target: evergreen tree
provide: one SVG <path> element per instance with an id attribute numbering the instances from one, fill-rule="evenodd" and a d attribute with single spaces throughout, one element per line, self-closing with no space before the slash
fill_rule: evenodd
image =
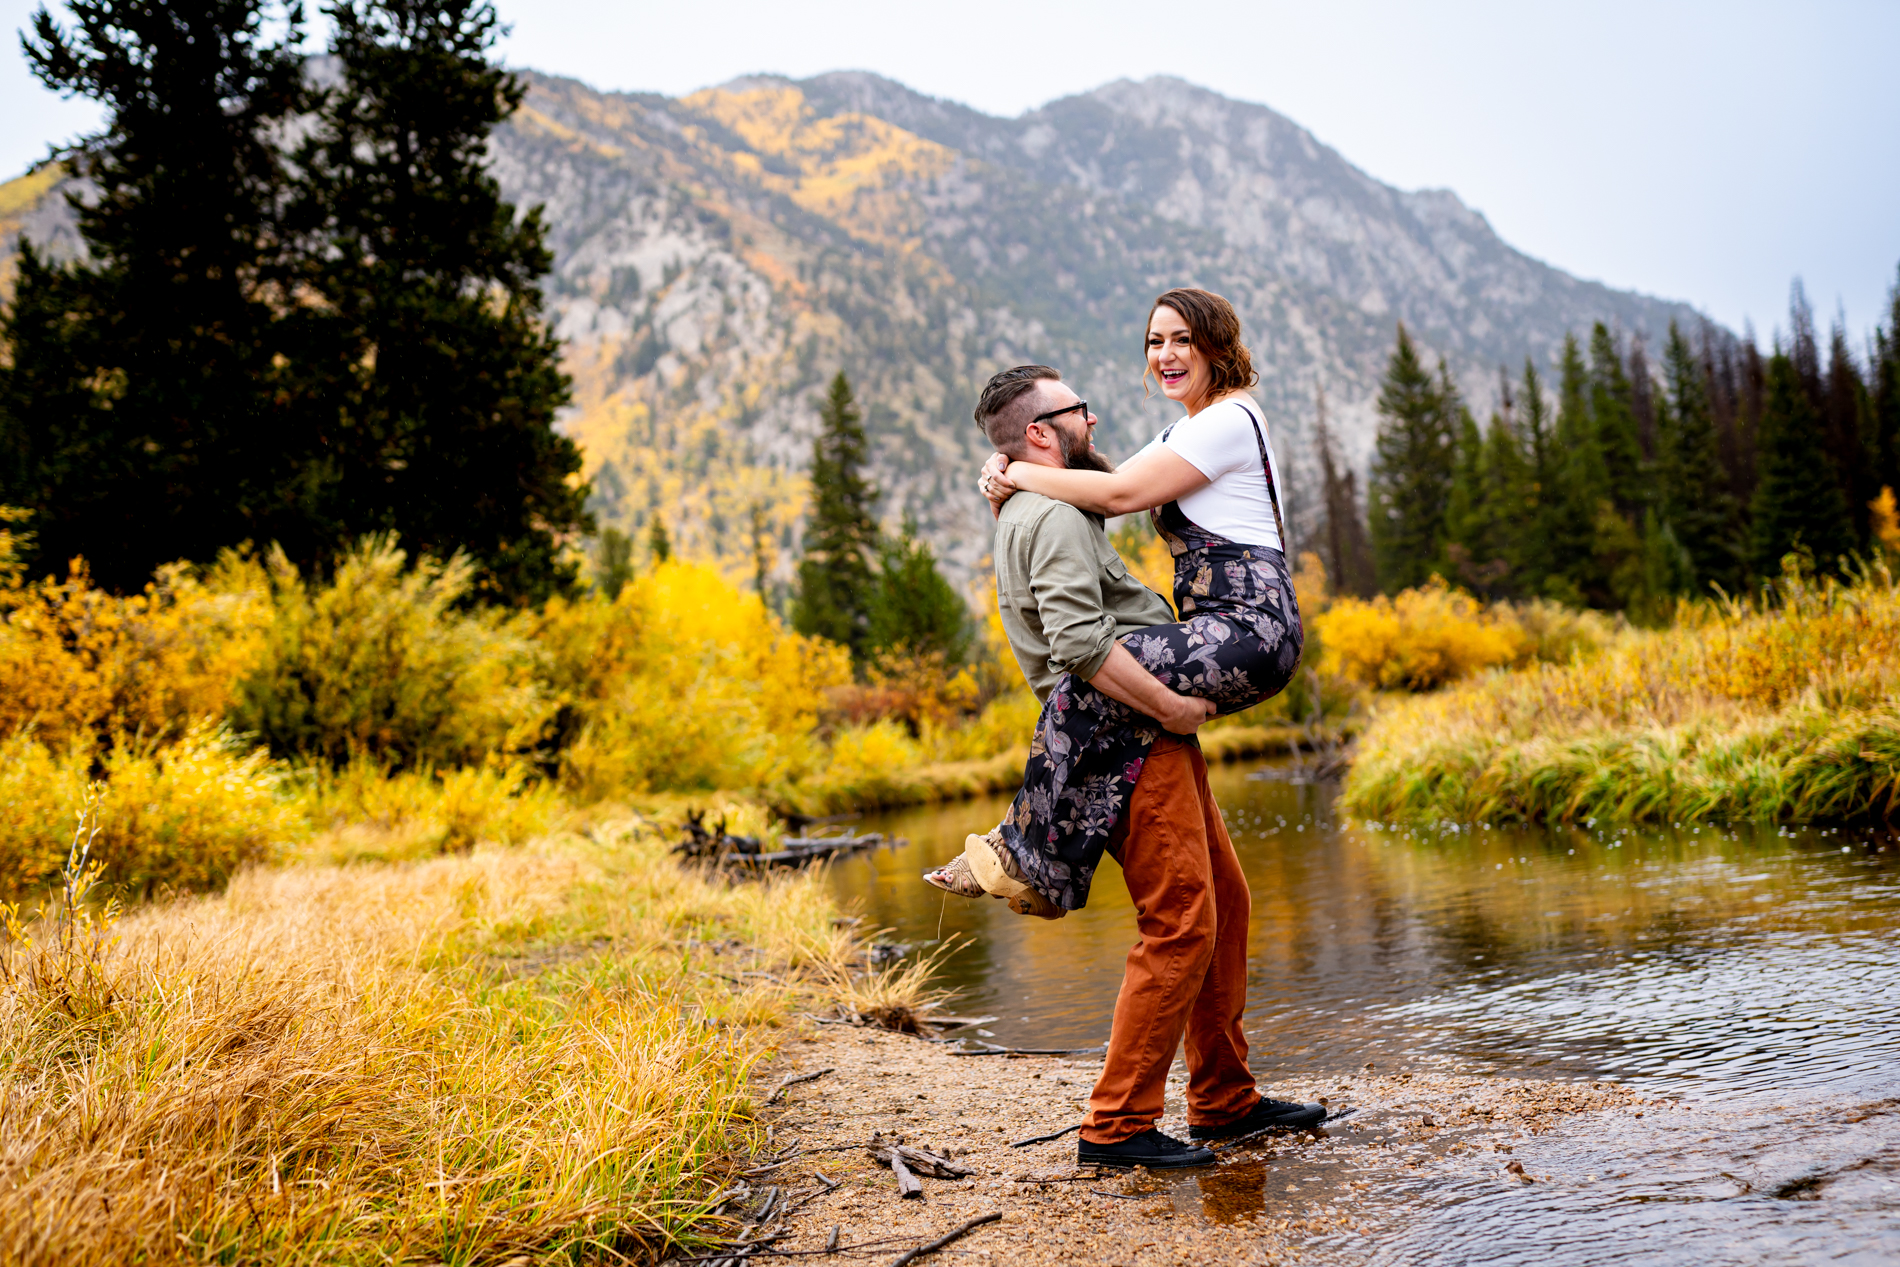
<path id="1" fill-rule="evenodd" d="M 1440 564 L 1455 460 L 1453 424 L 1456 417 L 1456 403 L 1447 400 L 1440 383 L 1425 370 L 1410 335 L 1401 323 L 1376 406 L 1380 417 L 1372 476 L 1370 527 L 1376 574 L 1380 588 L 1388 592 L 1424 583 Z"/>
<path id="2" fill-rule="evenodd" d="M 1745 325 L 1744 336 L 1740 341 L 1736 361 L 1738 478 L 1733 484 L 1737 497 L 1742 499 L 1751 516 L 1761 465 L 1762 426 L 1767 394 L 1767 367 L 1753 336 L 1752 327 Z"/>
<path id="3" fill-rule="evenodd" d="M 1669 395 L 1661 412 L 1658 463 L 1662 515 L 1692 562 L 1691 592 L 1704 593 L 1712 581 L 1734 592 L 1743 581 L 1738 572 L 1736 505 L 1720 455 L 1708 376 L 1680 328 L 1671 322 L 1663 366 Z"/>
<path id="4" fill-rule="evenodd" d="M 595 586 L 611 601 L 616 600 L 633 575 L 632 555 L 633 543 L 626 533 L 610 526 L 602 530 L 595 551 Z"/>
<path id="5" fill-rule="evenodd" d="M 1783 556 L 1799 548 L 1809 550 L 1818 568 L 1833 571 L 1839 557 L 1854 548 L 1852 521 L 1825 449 L 1822 421 L 1801 381 L 1799 371 L 1791 355 L 1778 349 L 1767 364 L 1765 397 L 1759 436 L 1760 467 L 1753 509 L 1753 564 L 1757 577 L 1777 576 Z"/>
<path id="6" fill-rule="evenodd" d="M 672 548 L 670 538 L 662 517 L 656 512 L 651 518 L 648 528 L 648 551 L 654 565 L 664 564 L 672 558 Z"/>
<path id="7" fill-rule="evenodd" d="M 750 541 L 755 573 L 755 589 L 762 601 L 771 605 L 768 581 L 771 563 L 770 541 L 766 511 L 762 503 L 754 502 L 749 513 Z"/>
<path id="8" fill-rule="evenodd" d="M 868 613 L 867 649 L 873 654 L 893 654 L 911 657 L 940 657 L 946 666 L 960 663 L 969 649 L 969 608 L 942 575 L 930 547 L 916 539 L 915 524 L 906 520 L 900 537 L 883 540 L 879 550 L 879 570 Z"/>
<path id="9" fill-rule="evenodd" d="M 1536 523 L 1537 503 L 1531 488 L 1531 470 L 1522 441 L 1512 421 L 1508 391 L 1503 398 L 1503 409 L 1493 413 L 1486 430 L 1482 466 L 1484 501 L 1487 511 L 1487 553 L 1500 575 L 1488 589 L 1497 596 L 1511 598 L 1528 592 L 1525 562 L 1528 532 Z"/>
<path id="10" fill-rule="evenodd" d="M 793 613 L 793 626 L 802 634 L 822 636 L 851 648 L 854 659 L 862 660 L 869 648 L 872 561 L 879 535 L 871 513 L 879 493 L 863 476 L 869 445 L 848 379 L 841 370 L 833 379 L 820 409 L 820 431 L 814 441 L 811 472 L 812 502 L 803 541 L 804 556 L 799 567 L 799 590 Z"/>
<path id="11" fill-rule="evenodd" d="M 0 495 L 35 509 L 44 559 L 85 553 L 99 579 L 117 589 L 138 587 L 155 564 L 180 557 L 203 560 L 241 541 L 280 542 L 295 562 L 317 569 L 361 533 L 397 530 L 411 551 L 471 556 L 480 595 L 524 602 L 573 585 L 578 566 L 560 556 L 561 540 L 589 527 L 576 447 L 551 427 L 568 390 L 534 285 L 549 264 L 537 215 L 517 220 L 483 167 L 488 132 L 521 101 L 522 85 L 486 60 L 499 30 L 493 9 L 465 0 L 361 0 L 328 8 L 342 83 L 324 91 L 304 84 L 299 9 L 270 22 L 262 0 L 77 0 L 71 33 L 39 13 L 27 55 L 47 85 L 106 105 L 108 127 L 71 157 L 98 196 L 75 205 L 88 258 L 56 269 L 26 249 L 15 307 L 3 329 L 11 365 L 0 381 Z"/>
<path id="12" fill-rule="evenodd" d="M 334 518 L 353 534 L 373 527 L 399 530 L 409 548 L 442 555 L 461 550 L 477 562 L 486 595 L 516 601 L 540 599 L 574 581 L 559 552 L 561 535 L 588 528 L 577 446 L 552 428 L 556 412 L 570 398 L 557 343 L 543 323 L 538 279 L 551 267 L 539 210 L 518 217 L 484 164 L 488 133 L 519 106 L 526 87 L 489 59 L 502 27 L 486 0 L 340 0 L 328 7 L 342 82 L 323 94 L 319 126 L 298 154 L 307 176 L 295 211 L 301 227 L 327 244 L 311 262 L 310 283 L 330 304 L 310 320 L 323 364 L 360 367 L 321 384 L 337 420 L 323 435 L 337 475 Z"/>
<path id="13" fill-rule="evenodd" d="M 1578 605 L 1609 606 L 1612 601 L 1608 579 L 1598 564 L 1598 518 L 1601 508 L 1609 504 L 1609 476 L 1591 414 L 1589 378 L 1576 337 L 1566 336 L 1560 367 L 1559 405 L 1555 428 L 1555 448 L 1561 459 L 1556 464 L 1557 487 L 1552 498 L 1546 540 L 1553 564 L 1543 586 L 1545 596 Z"/>
<path id="14" fill-rule="evenodd" d="M 1500 597 L 1511 568 L 1499 545 L 1507 531 L 1502 521 L 1509 511 L 1494 487 L 1486 435 L 1480 431 L 1468 408 L 1459 408 L 1453 477 L 1446 512 L 1445 574 L 1451 580 L 1487 598 Z M 1495 439 L 1501 420 L 1492 416 L 1492 434 Z"/>
<path id="15" fill-rule="evenodd" d="M 0 385 L 0 501 L 32 508 L 42 567 L 84 554 L 97 581 L 120 591 L 138 588 L 157 564 L 181 557 L 210 559 L 219 548 L 250 538 L 290 537 L 299 400 L 281 387 L 273 301 L 281 292 L 285 237 L 277 217 L 288 175 L 272 137 L 306 104 L 301 84 L 301 15 L 294 9 L 270 25 L 261 0 L 184 0 L 163 4 L 71 0 L 69 30 L 40 9 L 22 46 L 33 73 L 54 92 L 97 100 L 107 112 L 105 129 L 64 156 L 91 193 L 68 195 L 87 249 L 84 261 L 56 267 L 23 242 L 13 306 L 0 333 L 8 347 Z"/>
<path id="16" fill-rule="evenodd" d="M 1873 450 L 1872 460 L 1877 484 L 1900 493 L 1900 281 L 1890 291 L 1888 321 L 1875 329 L 1870 412 L 1872 416 Z"/>
<path id="17" fill-rule="evenodd" d="M 1591 340 L 1590 415 L 1607 478 L 1607 496 L 1620 512 L 1634 520 L 1648 506 L 1646 462 L 1636 417 L 1634 389 L 1608 326 L 1599 321 L 1593 328 Z"/>
<path id="18" fill-rule="evenodd" d="M 1624 609 L 1639 623 L 1662 624 L 1670 620 L 1676 597 L 1692 590 L 1695 580 L 1694 563 L 1670 526 L 1661 519 L 1653 507 L 1644 511 L 1640 555 L 1640 572 L 1626 591 L 1620 595 Z"/>
<path id="19" fill-rule="evenodd" d="M 1335 593 L 1368 598 L 1376 590 L 1371 551 L 1359 503 L 1355 473 L 1340 462 L 1335 454 L 1327 416 L 1324 393 L 1322 388 L 1317 393 L 1317 420 L 1315 444 L 1321 468 L 1324 518 L 1319 538 Z"/>
<path id="20" fill-rule="evenodd" d="M 1823 427 L 1853 525 L 1856 549 L 1865 549 L 1871 539 L 1871 503 L 1880 491 L 1876 470 L 1876 425 L 1867 389 L 1848 344 L 1843 324 L 1837 321 L 1832 329 L 1824 389 Z"/>
<path id="21" fill-rule="evenodd" d="M 1528 507 L 1524 519 L 1525 536 L 1520 545 L 1520 591 L 1529 594 L 1547 594 L 1547 581 L 1558 572 L 1554 537 L 1559 527 L 1560 462 L 1541 380 L 1531 359 L 1526 358 L 1518 400 L 1523 420 L 1521 448 L 1526 466 L 1523 494 Z"/>

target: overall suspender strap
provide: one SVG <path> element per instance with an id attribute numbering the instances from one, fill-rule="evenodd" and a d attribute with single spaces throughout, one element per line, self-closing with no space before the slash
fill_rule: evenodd
<path id="1" fill-rule="evenodd" d="M 1268 453 L 1259 421 L 1247 406 L 1241 405 L 1253 426 L 1271 505 L 1273 509 L 1282 553 L 1284 554 L 1291 548 L 1285 528 Z"/>

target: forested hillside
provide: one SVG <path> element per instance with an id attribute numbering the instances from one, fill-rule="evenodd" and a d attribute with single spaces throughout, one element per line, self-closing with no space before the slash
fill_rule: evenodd
<path id="1" fill-rule="evenodd" d="M 1316 389 L 1324 385 L 1343 457 L 1362 466 L 1370 453 L 1378 378 L 1400 319 L 1482 403 L 1500 365 L 1553 364 L 1566 332 L 1596 323 L 1659 337 L 1671 319 L 1696 324 L 1692 310 L 1579 281 L 1514 251 L 1449 191 L 1402 192 L 1377 183 L 1283 116 L 1169 79 L 1116 83 L 1007 121 L 932 99 L 870 74 L 839 73 L 804 81 L 752 78 L 684 98 L 597 92 L 573 81 L 529 74 L 526 104 L 491 139 L 491 164 L 506 197 L 524 209 L 542 203 L 555 266 L 544 286 L 576 392 L 564 426 L 583 446 L 599 522 L 640 535 L 657 512 L 682 550 L 719 557 L 749 576 L 761 552 L 780 581 L 791 578 L 819 391 L 842 368 L 858 387 L 885 517 L 914 516 L 947 563 L 969 569 L 988 549 L 988 520 L 966 485 L 982 449 L 968 413 L 976 388 L 996 368 L 1032 358 L 1060 366 L 1103 416 L 1104 448 L 1125 453 L 1168 415 L 1140 389 L 1137 328 L 1151 296 L 1168 285 L 1196 282 L 1232 297 L 1265 372 L 1261 393 L 1293 461 L 1307 453 Z M 0 230 L 41 239 L 66 232 L 40 181 L 29 200 L 20 184 Z"/>

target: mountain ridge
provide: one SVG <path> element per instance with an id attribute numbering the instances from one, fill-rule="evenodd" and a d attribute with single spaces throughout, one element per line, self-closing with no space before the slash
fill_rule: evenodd
<path id="1" fill-rule="evenodd" d="M 1550 365 L 1566 331 L 1600 320 L 1654 338 L 1673 320 L 1702 320 L 1691 307 L 1576 279 L 1513 248 L 1450 190 L 1400 191 L 1377 181 L 1282 114 L 1169 77 L 1114 82 L 1003 120 L 866 72 L 744 77 L 685 97 L 597 91 L 575 80 L 523 70 L 527 100 L 490 139 L 491 169 L 517 207 L 544 206 L 555 267 L 543 285 L 577 390 L 564 426 L 583 445 L 601 519 L 636 533 L 660 514 L 679 543 L 749 576 L 761 556 L 781 583 L 791 576 L 818 390 L 840 368 L 860 390 L 886 515 L 916 518 L 955 572 L 974 577 L 989 544 L 989 518 L 968 483 L 986 448 L 968 415 L 977 389 L 995 369 L 1033 359 L 1057 365 L 1103 415 L 1103 449 L 1126 455 L 1171 417 L 1174 408 L 1141 388 L 1140 325 L 1152 295 L 1177 284 L 1202 284 L 1234 300 L 1263 373 L 1259 394 L 1293 477 L 1288 501 L 1297 521 L 1315 390 L 1326 389 L 1334 431 L 1356 465 L 1370 450 L 1378 376 L 1400 319 L 1446 364 L 1482 412 L 1499 366 Z"/>

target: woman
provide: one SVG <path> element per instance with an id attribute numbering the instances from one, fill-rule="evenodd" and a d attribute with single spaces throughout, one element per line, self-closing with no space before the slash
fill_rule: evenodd
<path id="1" fill-rule="evenodd" d="M 1175 559 L 1174 599 L 1182 621 L 1129 634 L 1121 641 L 1138 662 L 1172 690 L 1211 701 L 1218 716 L 1246 709 L 1284 689 L 1297 667 L 1304 636 L 1286 561 L 1276 464 L 1250 388 L 1258 382 L 1234 309 L 1223 297 L 1198 289 L 1173 289 L 1152 305 L 1146 335 L 1147 371 L 1186 413 L 1116 472 L 1094 472 L 1009 462 L 999 453 L 986 464 L 980 486 L 997 506 L 1018 490 L 1036 492 L 1108 517 L 1147 509 Z M 1160 725 L 1067 674 L 1054 687 L 1039 718 L 1022 787 L 1003 823 L 986 837 L 970 836 L 964 855 L 925 875 L 927 882 L 962 896 L 1006 896 L 1015 910 L 1054 919 L 1084 905 L 1092 877 Z"/>

